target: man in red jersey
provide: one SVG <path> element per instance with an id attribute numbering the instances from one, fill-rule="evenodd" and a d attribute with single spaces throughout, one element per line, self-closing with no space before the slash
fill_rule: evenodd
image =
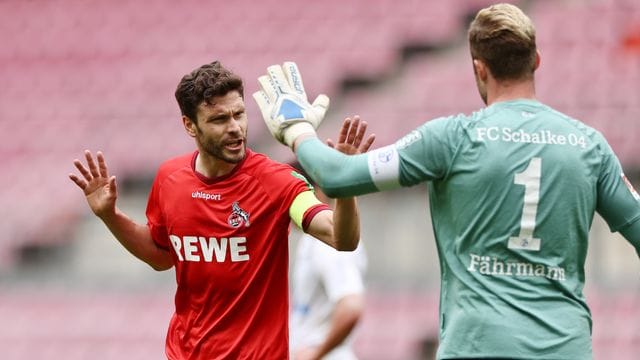
<path id="1" fill-rule="evenodd" d="M 73 162 L 81 175 L 69 174 L 70 179 L 83 190 L 90 207 L 128 251 L 157 270 L 166 270 L 175 267 L 177 284 L 175 311 L 169 326 L 166 342 L 166 354 L 169 359 L 288 359 L 288 233 L 291 220 L 307 233 L 340 250 L 354 250 L 359 241 L 359 219 L 355 198 L 337 199 L 334 211 L 315 197 L 312 186 L 290 166 L 276 162 L 246 147 L 248 121 L 245 111 L 242 79 L 216 62 L 204 65 L 183 77 L 175 92 L 185 130 L 196 141 L 197 151 L 167 161 L 161 165 L 153 184 L 147 206 L 147 225 L 137 224 L 116 207 L 117 192 L 115 176 L 110 176 L 103 154 L 98 152 L 95 160 L 90 151 L 85 151 L 86 166 L 77 159 Z M 374 140 L 371 136 L 363 141 L 366 124 L 355 121 L 344 126 L 337 148 L 346 153 L 366 151 Z M 304 92 L 296 68 L 289 78 L 294 78 L 296 89 Z M 318 111 L 326 111 L 327 103 Z"/>

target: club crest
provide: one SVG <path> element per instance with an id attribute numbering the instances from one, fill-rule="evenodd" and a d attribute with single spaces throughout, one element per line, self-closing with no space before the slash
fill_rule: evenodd
<path id="1" fill-rule="evenodd" d="M 232 204 L 232 212 L 228 219 L 228 224 L 233 228 L 237 228 L 244 224 L 245 228 L 250 226 L 250 219 L 249 221 L 250 214 L 239 206 L 239 204 L 237 201 Z"/>

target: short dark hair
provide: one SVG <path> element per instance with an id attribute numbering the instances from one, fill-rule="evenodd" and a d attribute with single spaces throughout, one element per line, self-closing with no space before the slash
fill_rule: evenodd
<path id="1" fill-rule="evenodd" d="M 536 55 L 536 39 L 534 26 L 530 19 L 516 6 L 509 4 L 496 4 L 484 9 L 480 10 L 470 26 L 468 36 L 472 58 L 482 60 L 488 67 L 494 77 L 498 80 L 514 80 L 531 77 L 535 69 Z"/>
<path id="2" fill-rule="evenodd" d="M 203 65 L 183 77 L 177 87 L 175 92 L 175 96 L 182 114 L 195 122 L 197 119 L 197 108 L 203 101 L 208 103 L 210 99 L 216 96 L 223 96 L 232 91 L 238 91 L 241 97 L 244 98 L 244 92 L 243 81 L 239 76 L 227 69 L 218 61 L 213 61 L 212 63 Z"/>

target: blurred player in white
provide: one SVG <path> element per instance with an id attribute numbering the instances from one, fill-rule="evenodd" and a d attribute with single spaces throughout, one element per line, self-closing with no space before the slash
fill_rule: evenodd
<path id="1" fill-rule="evenodd" d="M 364 311 L 365 291 L 364 277 L 367 265 L 366 253 L 361 240 L 357 249 L 352 252 L 340 252 L 321 243 L 311 236 L 304 233 L 298 241 L 292 277 L 292 310 L 290 318 L 291 351 L 293 360 L 310 360 L 315 359 L 338 360 L 352 360 L 357 358 L 352 347 L 354 331 Z M 330 201 L 317 186 L 315 192 L 317 198 L 326 203 Z M 307 177 L 299 164 L 295 162 L 292 166 Z"/>

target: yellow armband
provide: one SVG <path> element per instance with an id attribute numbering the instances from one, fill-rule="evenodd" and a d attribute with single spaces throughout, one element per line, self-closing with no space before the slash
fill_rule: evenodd
<path id="1" fill-rule="evenodd" d="M 304 215 L 308 209 L 316 205 L 322 204 L 321 200 L 318 200 L 313 191 L 310 190 L 299 193 L 292 203 L 289 209 L 289 213 L 290 217 L 297 226 L 302 229 L 303 228 L 302 224 Z"/>

